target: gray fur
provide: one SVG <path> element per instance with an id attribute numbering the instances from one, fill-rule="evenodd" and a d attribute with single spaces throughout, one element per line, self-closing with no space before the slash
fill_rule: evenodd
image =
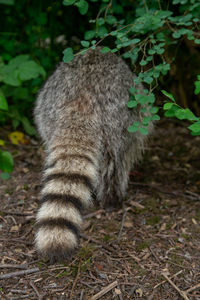
<path id="1" fill-rule="evenodd" d="M 47 154 L 44 175 L 47 180 L 41 193 L 43 196 L 54 194 L 59 194 L 78 197 L 84 208 L 90 207 L 94 193 L 99 204 L 115 204 L 123 200 L 126 194 L 129 172 L 134 163 L 141 157 L 146 137 L 138 133 L 130 133 L 126 130 L 133 122 L 142 119 L 138 109 L 128 109 L 127 105 L 129 98 L 129 89 L 133 84 L 134 76 L 129 68 L 121 58 L 111 53 L 102 54 L 98 49 L 93 51 L 90 50 L 83 55 L 79 55 L 69 64 L 61 63 L 47 81 L 38 96 L 34 113 L 36 125 L 45 145 Z M 42 231 L 36 235 L 36 246 L 41 253 L 53 259 L 59 259 L 61 254 L 65 257 L 68 253 L 72 253 L 78 242 L 76 234 L 68 239 L 68 233 L 74 231 L 68 225 L 64 228 L 61 221 L 55 222 L 58 217 L 59 211 L 54 216 L 52 207 L 50 214 L 42 212 L 48 209 L 48 200 L 44 210 L 43 203 L 38 213 L 37 221 L 40 225 L 38 230 Z M 71 219 L 68 213 L 67 220 L 75 222 L 77 229 L 81 229 L 81 220 L 73 215 Z M 53 234 L 48 238 L 50 230 L 55 225 L 57 232 L 61 231 L 66 232 L 58 237 Z M 63 202 L 59 204 L 62 217 L 65 209 Z M 53 220 L 54 225 L 48 224 L 48 219 Z M 45 239 L 45 244 L 41 240 L 43 235 Z M 55 195 L 55 205 L 58 202 Z M 46 177 L 52 174 L 54 177 Z M 149 127 L 151 132 L 152 123 Z M 41 220 L 43 213 L 45 217 Z M 71 201 L 70 206 L 74 206 Z"/>

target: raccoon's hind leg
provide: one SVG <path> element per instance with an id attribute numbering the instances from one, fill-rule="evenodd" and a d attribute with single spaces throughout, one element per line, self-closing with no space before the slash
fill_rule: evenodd
<path id="1" fill-rule="evenodd" d="M 129 174 L 132 168 L 137 161 L 141 158 L 143 150 L 144 138 L 142 138 L 133 140 L 129 145 L 126 150 L 122 151 L 116 156 L 109 154 L 106 155 L 104 160 L 101 165 L 100 174 L 100 182 L 97 197 L 102 205 L 108 207 L 116 207 L 121 205 L 123 200 L 126 196 L 129 178 Z"/>
<path id="2" fill-rule="evenodd" d="M 36 227 L 37 229 L 35 242 L 37 250 L 44 256 L 49 257 L 51 261 L 57 261 L 69 256 L 77 248 L 79 241 L 79 235 L 82 225 L 82 213 L 84 209 L 89 207 L 92 202 L 92 194 L 96 188 L 97 180 L 97 160 L 94 152 L 88 145 L 80 144 L 80 141 L 69 140 L 68 142 L 66 138 L 52 145 L 48 151 L 43 179 L 43 187 L 41 193 L 41 206 L 36 217 Z"/>

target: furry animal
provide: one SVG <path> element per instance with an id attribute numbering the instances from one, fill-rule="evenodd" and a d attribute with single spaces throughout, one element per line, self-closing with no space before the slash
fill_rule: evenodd
<path id="1" fill-rule="evenodd" d="M 91 206 L 94 198 L 101 204 L 114 205 L 123 200 L 126 194 L 130 169 L 140 157 L 143 150 L 145 136 L 138 133 L 129 133 L 127 129 L 134 121 L 139 121 L 141 117 L 138 109 L 128 109 L 127 104 L 129 97 L 129 89 L 133 84 L 134 75 L 124 61 L 116 55 L 111 53 L 102 54 L 100 50 L 88 51 L 83 55 L 76 56 L 74 60 L 68 64 L 62 62 L 45 83 L 38 96 L 34 113 L 36 125 L 45 145 L 46 151 L 46 157 L 43 175 L 43 187 L 41 193 L 41 205 L 36 218 L 37 225 L 36 240 L 36 247 L 43 256 L 48 256 L 52 261 L 64 259 L 77 248 L 79 241 L 79 234 L 83 223 L 82 218 L 83 211 Z"/>

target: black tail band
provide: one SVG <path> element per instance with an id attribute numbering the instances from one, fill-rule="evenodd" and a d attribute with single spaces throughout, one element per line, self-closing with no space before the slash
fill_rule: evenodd
<path id="1" fill-rule="evenodd" d="M 62 194 L 58 194 L 50 193 L 52 194 L 48 194 L 44 195 L 41 199 L 42 204 L 43 203 L 49 201 L 47 202 L 61 203 L 65 205 L 68 203 L 71 203 L 75 208 L 81 212 L 84 210 L 84 206 L 80 198 L 74 196 Z"/>
<path id="2" fill-rule="evenodd" d="M 42 227 L 45 228 L 43 227 L 50 229 L 57 227 L 61 228 L 62 229 L 67 229 L 71 231 L 79 238 L 79 234 L 80 235 L 78 227 L 72 222 L 63 218 L 50 218 L 46 220 L 42 220 L 37 223 L 36 226 L 38 229 Z"/>
<path id="3" fill-rule="evenodd" d="M 53 173 L 55 174 L 48 175 L 43 179 L 43 183 L 46 183 L 52 180 L 56 180 L 59 179 L 63 181 L 69 181 L 77 183 L 81 183 L 85 185 L 90 191 L 94 191 L 94 188 L 91 180 L 88 176 L 79 174 L 77 173 L 68 173 L 70 174 L 62 173 Z"/>

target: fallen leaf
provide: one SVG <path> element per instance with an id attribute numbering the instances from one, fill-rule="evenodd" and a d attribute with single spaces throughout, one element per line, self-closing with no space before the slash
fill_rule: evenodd
<path id="1" fill-rule="evenodd" d="M 137 288 L 139 289 L 136 289 L 135 293 L 140 297 L 144 296 L 143 295 L 143 292 L 141 288 Z"/>
<path id="2" fill-rule="evenodd" d="M 160 228 L 160 231 L 162 231 L 166 230 L 166 223 L 163 223 Z"/>
<path id="3" fill-rule="evenodd" d="M 196 220 L 193 218 L 192 219 L 193 224 L 197 225 L 198 224 Z"/>
<path id="4" fill-rule="evenodd" d="M 133 227 L 133 223 L 129 221 L 125 222 L 124 223 L 124 227 L 127 228 L 132 228 Z"/>
<path id="5" fill-rule="evenodd" d="M 0 140 L 0 146 L 4 146 L 5 145 L 5 141 L 1 139 Z"/>
<path id="6" fill-rule="evenodd" d="M 15 225 L 11 227 L 10 232 L 15 232 L 19 230 L 19 226 L 17 225 Z"/>
<path id="7" fill-rule="evenodd" d="M 117 288 L 114 289 L 116 290 L 114 290 L 117 295 L 120 295 L 121 294 L 121 290 Z"/>
<path id="8" fill-rule="evenodd" d="M 130 204 L 135 207 L 140 209 L 144 209 L 145 207 L 137 202 L 136 202 L 132 200 L 131 199 Z"/>
<path id="9" fill-rule="evenodd" d="M 16 145 L 21 144 L 28 144 L 29 142 L 28 138 L 27 140 L 26 138 L 24 134 L 24 133 L 17 131 L 13 131 L 15 132 L 10 133 L 8 136 L 12 144 Z"/>
<path id="10" fill-rule="evenodd" d="M 103 266 L 99 264 L 95 264 L 95 266 L 100 272 L 103 268 Z"/>

